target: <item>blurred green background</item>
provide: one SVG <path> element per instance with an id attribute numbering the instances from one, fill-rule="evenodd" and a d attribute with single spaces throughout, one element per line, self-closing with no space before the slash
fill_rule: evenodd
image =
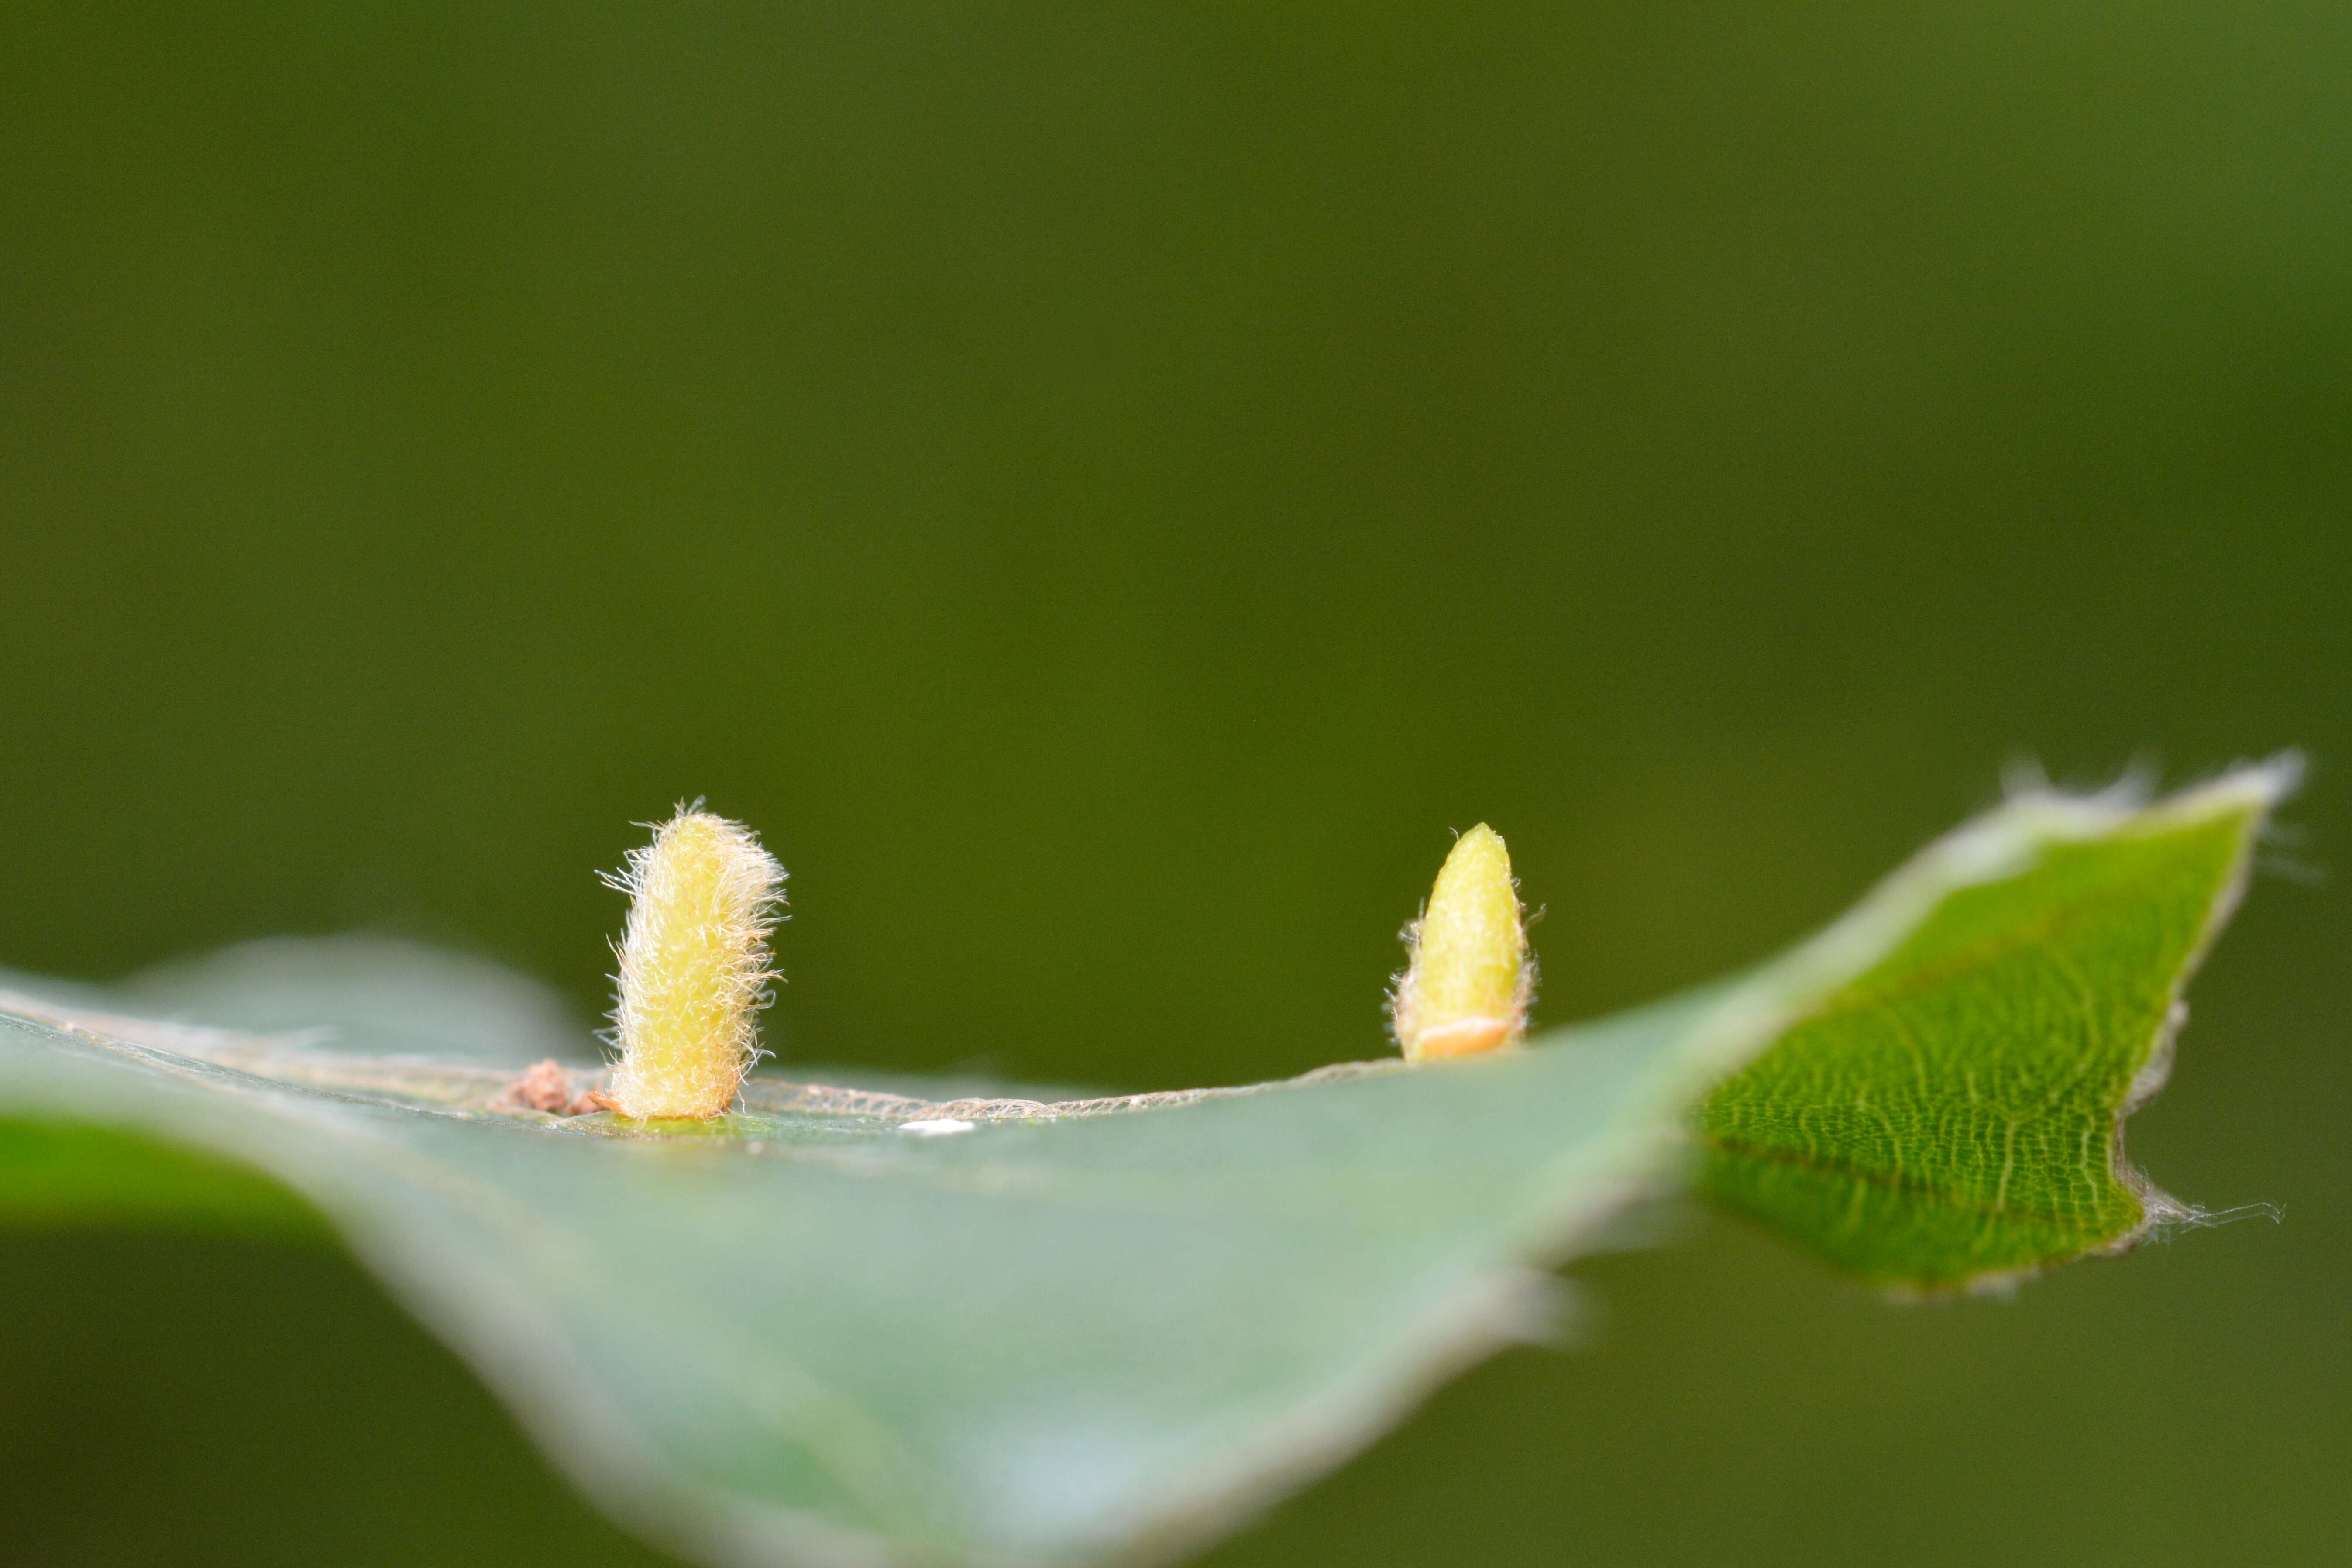
<path id="1" fill-rule="evenodd" d="M 1147 1087 L 1265 1078 L 1381 1049 L 1381 984 L 1452 829 L 1492 819 L 1537 903 L 1548 1021 L 1612 1010 L 1759 956 L 1832 914 L 1917 843 L 1992 798 L 2011 758 L 2090 783 L 2138 758 L 2186 773 L 2294 742 L 2316 762 L 2287 869 L 2344 863 L 2352 805 L 2352 11 L 2322 3 L 1542 4 L 114 5 L 19 0 L 0 22 L 0 963 L 92 979 L 254 934 L 375 928 L 467 948 L 547 977 L 594 1016 L 620 902 L 592 878 L 681 795 L 752 822 L 793 870 L 772 1043 L 793 1060 Z M 1215 1565 L 2341 1563 L 2352 1521 L 2352 918 L 2337 888 L 2271 876 L 2201 981 L 2171 1092 L 2133 1123 L 2135 1154 L 2181 1197 L 2285 1212 L 2061 1274 L 2011 1301 L 1894 1310 L 1732 1221 L 1687 1215 L 1675 1246 L 1579 1269 L 1597 1307 L 1579 1353 L 1514 1352 L 1469 1374 L 1375 1449 L 1210 1556 Z M 0 1560 L 35 1564 L 656 1563 L 562 1489 L 472 1381 L 331 1249 L 226 1237 L 12 1234 L 0 1289 Z"/>

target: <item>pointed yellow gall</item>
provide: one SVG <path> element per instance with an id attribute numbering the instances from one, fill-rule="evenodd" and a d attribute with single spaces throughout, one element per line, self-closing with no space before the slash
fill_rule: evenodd
<path id="1" fill-rule="evenodd" d="M 784 870 L 744 826 L 699 810 L 699 801 L 658 826 L 651 845 L 630 852 L 625 871 L 604 878 L 607 884 L 632 896 L 624 939 L 616 950 L 620 969 L 614 1024 L 622 1056 L 603 1102 L 630 1119 L 717 1117 L 728 1110 L 758 1051 L 755 1016 L 773 979 L 767 940 L 777 920 Z"/>
<path id="2" fill-rule="evenodd" d="M 1414 1061 L 1481 1053 L 1518 1045 L 1524 1035 L 1535 976 L 1505 841 L 1484 823 L 1461 836 L 1441 868 L 1423 915 L 1404 930 L 1410 962 L 1391 993 L 1391 1011 L 1395 1036 L 1407 1059 Z"/>

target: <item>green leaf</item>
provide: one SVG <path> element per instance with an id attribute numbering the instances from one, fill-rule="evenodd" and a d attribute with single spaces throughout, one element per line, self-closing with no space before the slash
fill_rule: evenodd
<path id="1" fill-rule="evenodd" d="M 317 1213 L 286 1187 L 236 1162 L 92 1124 L 0 1121 L 0 1225 L 29 1230 L 107 1224 L 217 1232 L 266 1239 L 319 1241 L 332 1236 Z"/>
<path id="2" fill-rule="evenodd" d="M 2021 875 L 1957 892 L 1887 960 L 1835 995 L 1708 1098 L 1696 1119 L 1706 1192 L 1875 1282 L 1930 1290 L 2000 1287 L 2055 1262 L 2126 1248 L 2157 1226 L 2205 1217 L 2153 1186 L 2124 1156 L 2124 1120 L 2162 1087 L 2186 1008 L 2181 989 L 2242 893 L 2254 829 L 2291 773 L 2284 766 L 2231 781 L 2140 816 L 2091 840 L 2056 843 Z M 2099 807 L 2044 799 L 2035 810 L 2098 812 Z"/>
<path id="3" fill-rule="evenodd" d="M 1447 1371 L 1538 1324 L 1549 1266 L 1590 1244 L 1616 1207 L 1678 1170 L 1685 1119 L 1705 1092 L 1777 1038 L 1907 1004 L 1920 977 L 1980 968 L 1982 1006 L 2002 1006 L 2008 952 L 2064 931 L 2090 887 L 2168 932 L 2189 910 L 2192 947 L 2241 872 L 2245 838 L 2285 780 L 2251 770 L 2148 811 L 2116 801 L 2020 801 L 1935 845 L 1820 937 L 1736 981 L 1594 1026 L 1553 1032 L 1526 1052 L 1423 1068 L 1360 1064 L 1257 1088 L 1057 1103 L 824 1089 L 758 1075 L 722 1123 L 666 1133 L 496 1108 L 497 1099 L 548 1037 L 537 992 L 404 949 L 285 942 L 144 979 L 113 996 L 24 983 L 0 1000 L 0 1114 L 63 1129 L 103 1125 L 247 1163 L 314 1204 L 398 1296 L 459 1351 L 599 1503 L 655 1536 L 712 1561 L 1055 1564 L 1171 1550 L 1211 1533 L 1371 1437 Z M 2089 983 L 2134 996 L 2179 968 L 2168 939 L 2112 944 Z M 331 1021 L 342 1042 L 256 1030 Z"/>

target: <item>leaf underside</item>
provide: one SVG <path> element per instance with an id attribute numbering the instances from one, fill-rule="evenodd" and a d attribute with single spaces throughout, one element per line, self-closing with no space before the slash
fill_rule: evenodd
<path id="1" fill-rule="evenodd" d="M 1818 938 L 1734 981 L 1595 1025 L 1551 1032 L 1525 1052 L 1420 1069 L 1360 1065 L 1256 1088 L 1060 1103 L 929 1089 L 861 1093 L 755 1078 L 735 1114 L 688 1131 L 497 1110 L 499 1095 L 562 1032 L 528 983 L 415 950 L 350 942 L 264 944 L 143 978 L 110 994 L 21 981 L 0 1003 L 0 1218 L 269 1213 L 235 1165 L 140 1163 L 141 1138 L 240 1163 L 314 1205 L 392 1290 L 468 1360 L 593 1499 L 649 1534 L 715 1563 L 1076 1563 L 1172 1552 L 1207 1536 L 1374 1436 L 1438 1377 L 1528 1328 L 1545 1278 L 1627 1199 L 1682 1169 L 1695 1105 L 1707 1188 L 1872 1277 L 1934 1284 L 2029 1266 L 2127 1238 L 2151 1212 L 2118 1155 L 2115 1123 L 2147 1064 L 2182 974 L 2235 895 L 2251 836 L 2287 778 L 2249 769 L 2155 807 L 2042 795 L 2014 803 L 1933 846 Z M 934 1137 L 907 1130 L 953 1119 L 972 1130 Z"/>

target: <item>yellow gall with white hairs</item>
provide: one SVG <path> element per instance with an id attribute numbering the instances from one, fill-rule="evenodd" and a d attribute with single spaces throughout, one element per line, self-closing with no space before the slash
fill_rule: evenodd
<path id="1" fill-rule="evenodd" d="M 698 809 L 698 801 L 658 826 L 651 845 L 630 852 L 625 870 L 604 880 L 633 897 L 624 937 L 618 947 L 618 995 L 613 1018 L 622 1056 L 601 1103 L 629 1119 L 713 1118 L 727 1112 L 759 1051 L 756 1017 L 775 978 L 767 941 L 779 917 L 785 870 L 744 826 Z"/>
<path id="2" fill-rule="evenodd" d="M 1423 914 L 1404 931 L 1410 963 L 1391 992 L 1391 1009 L 1395 1036 L 1406 1058 L 1414 1061 L 1472 1055 L 1518 1046 L 1524 1036 L 1536 978 L 1505 841 L 1483 822 L 1461 836 L 1441 868 Z"/>

